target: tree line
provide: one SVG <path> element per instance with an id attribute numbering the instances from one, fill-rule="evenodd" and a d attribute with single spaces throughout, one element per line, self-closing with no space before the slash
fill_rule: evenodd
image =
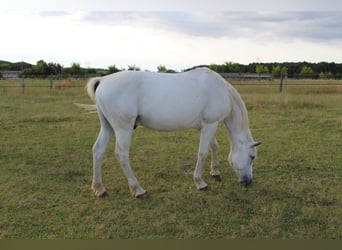
<path id="1" fill-rule="evenodd" d="M 219 73 L 255 73 L 262 74 L 266 73 L 271 74 L 276 78 L 285 75 L 290 78 L 309 78 L 316 79 L 320 78 L 331 79 L 342 79 L 342 63 L 328 62 L 311 63 L 303 61 L 305 62 L 262 63 L 251 63 L 246 65 L 232 62 L 226 62 L 222 64 L 217 64 L 199 65 L 182 71 L 187 71 L 199 67 L 207 67 Z M 16 71 L 21 71 L 21 75 L 28 77 L 44 77 L 55 76 L 57 75 L 61 77 L 86 77 L 98 75 L 104 75 L 118 72 L 124 70 L 133 70 L 138 71 L 142 69 L 138 66 L 134 65 L 128 65 L 127 69 L 119 68 L 115 65 L 111 65 L 107 69 L 97 68 L 84 68 L 78 63 L 72 63 L 70 67 L 65 67 L 57 63 L 50 62 L 48 63 L 43 60 L 40 60 L 34 65 L 24 62 L 13 63 L 5 61 L 0 61 L 0 72 L 9 70 Z M 176 70 L 170 69 L 163 65 L 159 65 L 156 70 L 157 72 L 176 73 Z"/>
<path id="2" fill-rule="evenodd" d="M 290 78 L 309 78 L 316 79 L 320 78 L 331 79 L 342 79 L 342 63 L 328 62 L 311 63 L 303 61 L 305 62 L 294 62 L 272 63 L 251 63 L 247 65 L 231 62 L 226 62 L 223 64 L 219 64 L 199 65 L 207 67 L 219 73 L 256 73 L 260 74 L 267 73 L 272 75 L 277 78 L 281 76 L 281 74 L 286 75 Z M 195 68 L 200 66 L 196 66 L 189 69 L 188 70 Z"/>

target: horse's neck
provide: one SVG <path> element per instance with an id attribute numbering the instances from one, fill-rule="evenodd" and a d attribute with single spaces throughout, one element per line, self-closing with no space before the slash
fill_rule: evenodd
<path id="1" fill-rule="evenodd" d="M 232 147 L 241 145 L 253 141 L 251 133 L 249 129 L 249 122 L 247 112 L 245 105 L 240 96 L 236 91 L 234 91 L 232 96 L 232 100 L 231 104 L 232 104 L 231 114 L 230 115 L 226 121 L 226 125 L 228 129 L 230 135 L 231 143 Z"/>

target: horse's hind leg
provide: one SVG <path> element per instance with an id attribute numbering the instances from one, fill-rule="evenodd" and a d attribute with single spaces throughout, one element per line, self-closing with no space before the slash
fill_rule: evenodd
<path id="1" fill-rule="evenodd" d="M 96 196 L 101 197 L 105 196 L 107 194 L 105 189 L 102 183 L 101 168 L 101 162 L 104 154 L 108 145 L 108 144 L 113 136 L 113 131 L 111 127 L 105 118 L 100 114 L 99 113 L 99 117 L 101 122 L 101 129 L 98 137 L 94 145 L 93 146 L 93 173 L 92 188 L 95 193 Z"/>
<path id="2" fill-rule="evenodd" d="M 218 125 L 217 121 L 216 123 L 208 124 L 204 125 L 201 130 L 200 145 L 199 144 L 198 158 L 194 174 L 194 180 L 196 187 L 200 190 L 204 190 L 207 188 L 207 184 L 203 181 L 202 177 L 202 173 L 203 167 L 207 154 L 209 150 L 210 144 L 214 136 L 218 126 Z"/>
<path id="3" fill-rule="evenodd" d="M 146 196 L 146 190 L 143 189 L 139 184 L 133 172 L 129 162 L 129 151 L 131 140 L 132 133 L 132 129 L 117 129 L 119 130 L 115 130 L 116 138 L 116 145 L 115 154 L 118 159 L 123 170 L 127 178 L 129 187 L 132 193 L 138 198 L 142 198 Z"/>
<path id="4" fill-rule="evenodd" d="M 218 143 L 215 137 L 214 135 L 210 143 L 210 147 L 212 155 L 211 162 L 211 169 L 210 173 L 213 178 L 218 181 L 221 181 L 220 173 L 219 169 L 218 154 Z"/>

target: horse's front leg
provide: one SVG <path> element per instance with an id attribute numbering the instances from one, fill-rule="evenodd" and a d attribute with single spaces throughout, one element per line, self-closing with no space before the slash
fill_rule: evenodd
<path id="1" fill-rule="evenodd" d="M 113 131 L 111 127 L 107 124 L 101 124 L 101 129 L 98 137 L 93 147 L 93 173 L 92 188 L 95 193 L 95 195 L 99 197 L 103 197 L 107 195 L 106 191 L 102 183 L 102 179 L 101 168 L 102 168 L 101 163 L 103 156 L 106 150 L 107 146 L 111 139 L 113 135 Z"/>
<path id="2" fill-rule="evenodd" d="M 115 131 L 116 137 L 116 145 L 115 154 L 118 159 L 123 170 L 127 178 L 129 187 L 132 193 L 138 198 L 144 198 L 147 194 L 146 190 L 143 189 L 140 185 L 133 172 L 129 162 L 129 150 L 131 141 L 132 131 L 131 129 L 121 129 L 117 131 Z"/>
<path id="3" fill-rule="evenodd" d="M 221 181 L 220 173 L 219 169 L 218 154 L 218 143 L 215 137 L 213 137 L 210 143 L 210 147 L 212 155 L 211 160 L 211 169 L 210 173 L 213 178 L 218 181 Z"/>
<path id="4" fill-rule="evenodd" d="M 210 144 L 218 126 L 218 125 L 217 121 L 216 123 L 208 124 L 204 125 L 201 130 L 200 144 L 199 146 L 198 157 L 196 166 L 194 174 L 194 181 L 196 186 L 199 190 L 203 190 L 207 189 L 208 185 L 203 181 L 202 177 L 202 173 L 204 164 L 207 154 L 208 153 Z"/>

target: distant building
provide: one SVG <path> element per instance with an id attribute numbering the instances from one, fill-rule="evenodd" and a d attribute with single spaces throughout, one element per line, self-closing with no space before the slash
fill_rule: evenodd
<path id="1" fill-rule="evenodd" d="M 21 73 L 21 71 L 2 71 L 4 72 L 0 72 L 2 73 L 2 77 L 7 79 L 12 78 L 19 78 L 19 76 Z"/>

